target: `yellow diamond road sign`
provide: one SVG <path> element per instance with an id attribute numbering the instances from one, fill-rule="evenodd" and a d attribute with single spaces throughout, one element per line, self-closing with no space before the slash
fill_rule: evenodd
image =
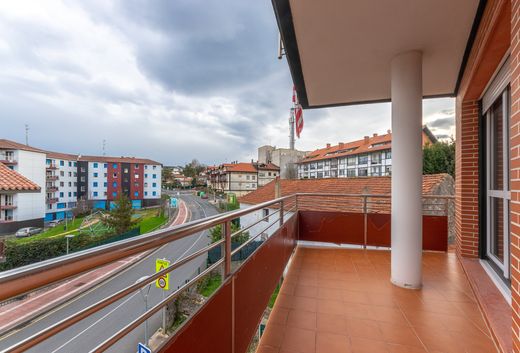
<path id="1" fill-rule="evenodd" d="M 156 283 L 156 287 L 165 290 L 169 290 L 169 273 L 158 278 L 155 283 Z M 170 266 L 170 261 L 163 259 L 157 259 L 156 262 L 156 273 L 157 273 Z"/>

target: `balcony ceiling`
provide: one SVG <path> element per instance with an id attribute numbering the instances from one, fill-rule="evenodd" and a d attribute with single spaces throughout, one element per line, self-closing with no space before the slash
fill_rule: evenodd
<path id="1" fill-rule="evenodd" d="M 390 100 L 390 61 L 396 54 L 412 50 L 421 50 L 423 54 L 423 92 L 425 97 L 455 95 L 457 88 L 459 73 L 464 66 L 464 56 L 470 37 L 473 23 L 478 21 L 479 0 L 394 0 L 390 1 L 370 0 L 357 1 L 349 0 L 272 0 L 294 82 L 303 107 L 307 108 Z M 482 9 L 485 1 L 480 0 Z"/>

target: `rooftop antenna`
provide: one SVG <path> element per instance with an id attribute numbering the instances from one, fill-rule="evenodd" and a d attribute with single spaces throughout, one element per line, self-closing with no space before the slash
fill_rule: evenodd
<path id="1" fill-rule="evenodd" d="M 290 142 L 290 149 L 293 150 L 295 149 L 295 121 L 294 108 L 291 108 L 290 111 L 289 124 L 290 136 L 289 134 Z"/>
<path id="2" fill-rule="evenodd" d="M 103 139 L 102 142 L 102 151 L 103 151 L 102 155 L 105 156 L 106 156 L 106 139 Z"/>
<path id="3" fill-rule="evenodd" d="M 29 144 L 29 125 L 27 124 L 25 124 L 25 140 L 27 147 Z"/>

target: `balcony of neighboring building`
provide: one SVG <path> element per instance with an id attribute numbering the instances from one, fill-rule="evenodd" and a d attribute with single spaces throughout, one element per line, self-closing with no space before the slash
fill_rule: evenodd
<path id="1" fill-rule="evenodd" d="M 54 163 L 49 163 L 51 164 L 46 164 L 46 170 L 57 170 L 58 168 L 58 166 Z"/>
<path id="2" fill-rule="evenodd" d="M 14 152 L 12 151 L 0 151 L 0 163 L 2 163 L 6 165 L 16 165 L 17 163 L 17 161 L 14 156 Z"/>
<path id="3" fill-rule="evenodd" d="M 16 207 L 18 206 L 13 203 L 8 203 L 4 204 L 0 204 L 0 210 L 12 210 L 18 208 Z"/>
<path id="4" fill-rule="evenodd" d="M 48 204 L 52 204 L 57 203 L 59 199 L 55 197 L 47 197 L 46 199 L 46 203 Z"/>
<path id="5" fill-rule="evenodd" d="M 58 175 L 48 174 L 46 176 L 46 180 L 49 181 L 55 181 L 59 180 L 59 176 Z"/>
<path id="6" fill-rule="evenodd" d="M 46 191 L 51 193 L 56 192 L 58 191 L 58 187 L 56 186 L 48 186 L 46 189 Z"/>

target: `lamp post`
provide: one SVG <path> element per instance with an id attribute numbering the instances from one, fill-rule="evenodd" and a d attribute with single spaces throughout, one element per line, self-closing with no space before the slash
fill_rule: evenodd
<path id="1" fill-rule="evenodd" d="M 69 240 L 73 238 L 76 235 L 72 234 L 69 234 L 65 236 L 66 238 L 66 253 L 68 256 L 69 252 Z"/>
<path id="2" fill-rule="evenodd" d="M 148 295 L 152 284 L 148 284 L 147 286 L 140 288 L 140 292 L 143 297 L 144 302 L 145 306 L 145 313 L 148 309 Z M 149 344 L 148 343 L 148 320 L 145 320 L 145 334 L 144 332 L 145 345 Z M 142 276 L 134 283 L 139 283 L 147 279 L 150 276 Z"/>

